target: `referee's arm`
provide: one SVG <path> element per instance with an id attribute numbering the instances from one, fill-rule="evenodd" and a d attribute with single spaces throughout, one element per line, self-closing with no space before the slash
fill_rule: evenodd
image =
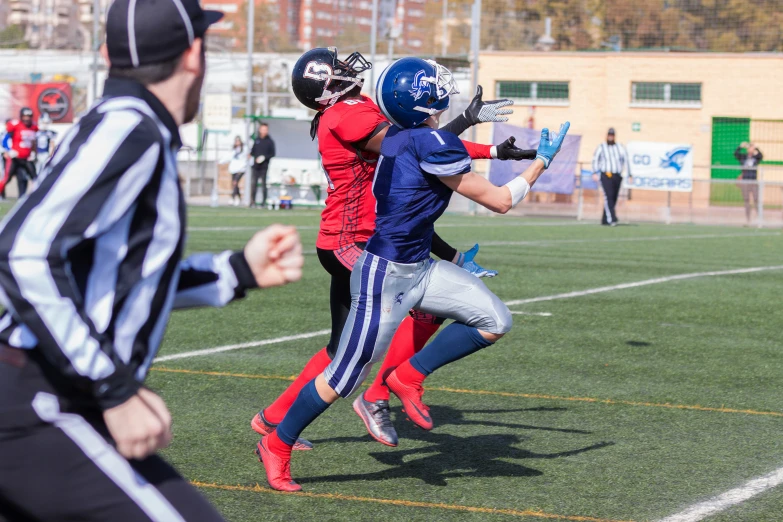
<path id="1" fill-rule="evenodd" d="M 140 386 L 126 360 L 116 350 L 112 339 L 106 332 L 113 332 L 112 300 L 102 304 L 100 329 L 86 310 L 82 292 L 76 286 L 73 273 L 88 267 L 96 273 L 98 269 L 92 265 L 92 252 L 99 237 L 122 220 L 128 220 L 135 207 L 135 201 L 161 163 L 161 148 L 145 121 L 136 112 L 108 112 L 87 118 L 71 132 L 53 159 L 39 189 L 20 202 L 4 222 L 0 231 L 0 282 L 4 292 L 4 304 L 37 339 L 37 348 L 55 369 L 67 377 L 83 381 L 103 410 L 122 403 L 135 394 Z"/>
<path id="2" fill-rule="evenodd" d="M 603 145 L 599 145 L 595 150 L 592 162 L 592 168 L 593 174 L 600 174 L 603 170 L 603 163 L 602 159 L 603 155 Z"/>
<path id="3" fill-rule="evenodd" d="M 209 306 L 214 307 L 221 307 L 236 299 L 244 297 L 246 290 L 258 287 L 254 276 L 242 251 L 238 252 L 227 251 L 217 255 L 205 253 L 192 255 L 180 264 L 181 271 L 173 308 L 178 309 Z"/>

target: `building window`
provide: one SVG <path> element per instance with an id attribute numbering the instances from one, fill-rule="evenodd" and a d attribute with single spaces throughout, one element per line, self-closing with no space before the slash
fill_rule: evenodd
<path id="1" fill-rule="evenodd" d="M 535 81 L 499 81 L 496 88 L 497 96 L 501 98 L 509 98 L 532 104 L 547 105 L 569 105 L 569 82 Z"/>
<path id="2" fill-rule="evenodd" d="M 687 108 L 701 108 L 701 83 L 676 83 L 654 82 L 632 82 L 631 103 L 631 107 L 664 107 Z"/>

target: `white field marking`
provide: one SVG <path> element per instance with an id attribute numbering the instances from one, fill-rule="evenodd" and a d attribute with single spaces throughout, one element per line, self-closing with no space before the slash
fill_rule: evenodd
<path id="1" fill-rule="evenodd" d="M 330 333 L 331 329 L 326 329 L 317 331 L 263 340 L 205 349 L 179 353 L 156 358 L 153 362 L 161 362 L 192 357 L 196 356 L 207 355 L 229 351 L 248 348 L 276 344 L 326 335 Z"/>
<path id="2" fill-rule="evenodd" d="M 257 226 L 224 226 L 216 227 L 198 226 L 188 227 L 188 232 L 216 232 L 261 230 L 269 224 L 260 224 Z M 573 226 L 589 224 L 585 222 L 557 222 L 553 223 L 492 223 L 491 226 L 508 227 L 554 226 Z M 491 225 L 474 223 L 462 224 L 447 223 L 445 224 L 438 224 L 436 228 L 467 228 L 486 227 Z M 305 225 L 291 225 L 300 230 L 318 230 L 319 226 Z M 504 242 L 486 243 L 496 245 L 503 245 L 508 244 L 513 245 L 518 243 L 512 242 L 508 243 Z M 519 244 L 527 244 L 527 242 L 522 242 Z"/>
<path id="3" fill-rule="evenodd" d="M 509 301 L 505 303 L 508 307 L 523 304 L 569 298 L 649 285 L 677 280 L 701 277 L 751 273 L 770 270 L 783 269 L 783 265 L 777 266 L 760 267 L 711 272 L 702 272 L 676 275 L 641 281 L 554 295 L 518 300 Z M 156 358 L 153 362 L 162 362 L 241 349 L 275 344 L 290 341 L 310 338 L 328 334 L 329 329 L 312 332 L 263 340 L 179 353 Z"/>
<path id="4" fill-rule="evenodd" d="M 518 315 L 536 316 L 543 317 L 550 317 L 554 314 L 546 312 L 535 312 L 515 311 L 511 311 L 511 314 Z"/>
<path id="5" fill-rule="evenodd" d="M 751 480 L 741 486 L 727 491 L 720 495 L 700 503 L 695 504 L 678 513 L 660 520 L 659 522 L 696 522 L 734 506 L 783 483 L 783 467 L 765 475 Z"/>
<path id="6" fill-rule="evenodd" d="M 766 271 L 783 269 L 783 265 L 778 265 L 719 271 L 699 272 L 675 275 L 645 280 L 595 288 L 578 291 L 525 299 L 514 300 L 504 303 L 508 306 L 514 306 L 524 304 L 565 299 L 625 289 L 645 286 L 673 281 L 705 277 L 729 275 L 753 273 Z"/>
<path id="7" fill-rule="evenodd" d="M 260 224 L 256 226 L 234 226 L 212 227 L 202 227 L 198 226 L 192 227 L 188 227 L 187 232 L 214 232 L 237 231 L 259 231 L 267 227 L 269 224 Z M 291 225 L 300 230 L 316 230 L 320 227 L 314 226 L 307 226 Z"/>
<path id="8" fill-rule="evenodd" d="M 760 237 L 781 236 L 780 232 L 772 233 L 742 233 L 720 234 L 709 234 L 666 236 L 650 236 L 619 238 L 572 239 L 535 240 L 527 241 L 487 241 L 479 243 L 482 247 L 487 246 L 546 246 L 554 244 L 604 243 L 658 241 L 667 240 L 702 239 L 715 239 L 737 237 Z"/>

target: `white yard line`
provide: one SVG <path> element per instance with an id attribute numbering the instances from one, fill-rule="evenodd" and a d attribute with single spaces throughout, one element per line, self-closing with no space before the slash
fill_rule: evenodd
<path id="1" fill-rule="evenodd" d="M 738 487 L 706 501 L 695 504 L 678 513 L 660 520 L 659 522 L 696 522 L 730 508 L 783 483 L 783 467 L 768 474 L 754 479 Z"/>
<path id="2" fill-rule="evenodd" d="M 257 226 L 222 226 L 218 227 L 196 226 L 188 227 L 188 232 L 207 232 L 238 231 L 259 230 L 269 225 L 267 224 L 260 224 Z M 492 223 L 492 226 L 507 227 L 526 227 L 541 226 L 545 227 L 558 226 L 581 226 L 591 223 L 581 222 L 555 222 L 553 223 Z M 471 223 L 462 224 L 450 223 L 438 224 L 436 228 L 470 228 L 485 227 L 489 224 Z M 305 225 L 293 225 L 299 230 L 318 230 L 319 226 Z"/>
<path id="3" fill-rule="evenodd" d="M 541 317 L 550 317 L 554 314 L 546 312 L 536 312 L 516 311 L 511 311 L 511 314 L 516 315 L 536 316 Z"/>
<path id="4" fill-rule="evenodd" d="M 546 246 L 552 244 L 608 243 L 631 242 L 657 241 L 668 240 L 705 239 L 715 239 L 739 237 L 761 237 L 780 236 L 781 232 L 773 232 L 769 233 L 743 233 L 721 234 L 704 234 L 660 236 L 650 236 L 614 238 L 572 239 L 536 240 L 526 241 L 485 241 L 480 243 L 481 247 L 488 246 Z"/>
<path id="5" fill-rule="evenodd" d="M 326 329 L 317 331 L 257 341 L 224 346 L 193 351 L 179 353 L 156 358 L 154 362 L 162 362 L 192 357 L 196 356 L 207 355 L 229 351 L 248 348 L 276 344 L 326 335 L 330 333 L 331 329 Z"/>
<path id="6" fill-rule="evenodd" d="M 783 265 L 778 265 L 719 271 L 699 272 L 675 275 L 645 280 L 595 288 L 578 291 L 539 297 L 509 301 L 505 303 L 508 306 L 514 306 L 524 304 L 557 300 L 608 292 L 612 291 L 658 284 L 673 281 L 705 277 L 729 275 L 743 274 L 774 270 L 779 270 L 783 269 Z"/>
<path id="7" fill-rule="evenodd" d="M 509 301 L 504 304 L 508 306 L 563 299 L 644 286 L 672 281 L 702 277 L 741 274 L 783 269 L 783 265 L 719 271 L 690 273 L 610 286 L 596 288 L 579 291 L 525 299 Z M 154 362 L 162 362 L 241 349 L 276 344 L 290 341 L 310 338 L 329 334 L 330 330 L 326 329 L 312 332 L 258 341 L 217 347 L 174 354 L 156 358 Z M 513 312 L 522 315 L 526 314 L 523 312 Z"/>

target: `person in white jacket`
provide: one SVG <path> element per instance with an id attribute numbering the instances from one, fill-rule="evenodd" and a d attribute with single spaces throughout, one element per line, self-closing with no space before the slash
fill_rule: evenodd
<path id="1" fill-rule="evenodd" d="M 248 155 L 244 144 L 240 136 L 236 136 L 233 149 L 221 160 L 220 164 L 228 164 L 228 169 L 232 179 L 232 205 L 239 206 L 241 199 L 239 184 L 241 179 L 245 173 L 248 165 Z"/>

